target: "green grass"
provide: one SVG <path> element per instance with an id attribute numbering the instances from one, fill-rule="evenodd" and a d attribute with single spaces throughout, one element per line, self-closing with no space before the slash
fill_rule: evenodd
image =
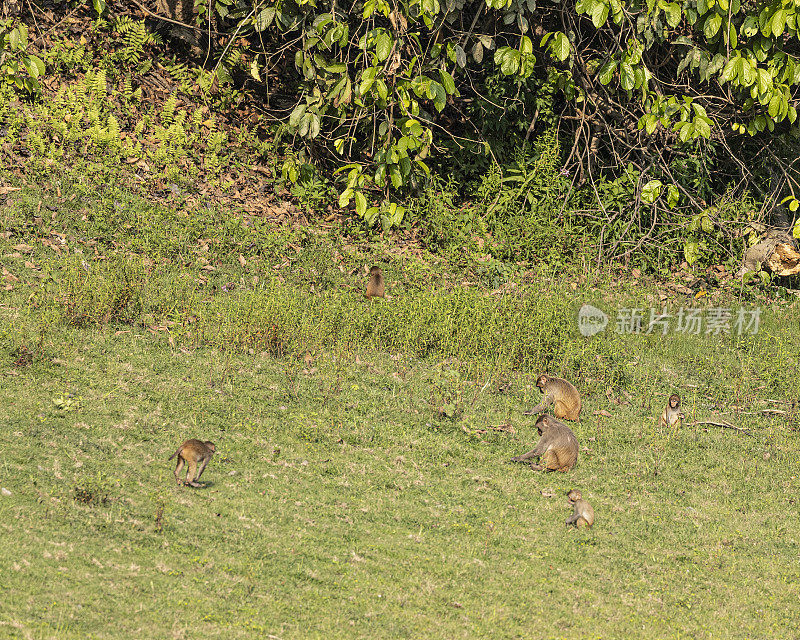
<path id="1" fill-rule="evenodd" d="M 583 448 L 577 466 L 570 474 L 538 474 L 507 460 L 536 441 L 531 422 L 520 411 L 539 399 L 530 374 L 510 374 L 507 394 L 494 382 L 464 378 L 454 363 L 346 349 L 321 350 L 310 367 L 297 359 L 169 347 L 165 338 L 135 327 L 80 329 L 50 326 L 30 365 L 14 365 L 22 336 L 36 336 L 36 317 L 8 302 L 0 310 L 5 325 L 0 413 L 1 484 L 13 494 L 0 497 L 0 636 L 12 638 L 321 637 L 500 637 L 791 638 L 800 632 L 793 610 L 800 595 L 797 415 L 731 414 L 732 407 L 791 409 L 764 401 L 798 398 L 797 382 L 780 390 L 754 374 L 758 360 L 777 368 L 797 363 L 796 309 L 766 318 L 762 344 L 774 345 L 766 355 L 755 342 L 749 352 L 712 338 L 654 340 L 634 336 L 623 340 L 631 361 L 633 403 L 618 405 L 601 390 L 585 397 L 583 420 L 574 427 Z M 219 452 L 205 472 L 206 489 L 175 487 L 169 455 L 188 436 L 215 440 Z M 756 437 L 716 428 L 686 427 L 673 436 L 658 432 L 656 417 L 668 392 L 679 389 L 691 421 L 712 416 L 711 403 Z M 598 513 L 594 529 L 580 532 L 565 528 L 567 489 L 580 487 Z M 452 397 L 460 403 L 456 420 L 443 417 L 441 407 Z M 516 433 L 482 429 L 511 424 Z M 612 418 L 593 415 L 604 408 Z"/>
<path id="2" fill-rule="evenodd" d="M 798 638 L 800 532 L 797 509 L 800 450 L 798 306 L 763 288 L 711 291 L 709 300 L 676 295 L 657 282 L 635 282 L 576 268 L 508 268 L 502 289 L 493 290 L 497 274 L 464 272 L 425 252 L 396 253 L 388 240 L 362 243 L 337 230 L 275 225 L 188 200 L 159 204 L 116 188 L 54 174 L 48 184 L 11 193 L 0 213 L 0 484 L 10 495 L 0 494 L 0 638 L 518 638 Z M 599 336 L 586 340 L 577 333 L 574 313 L 582 302 L 596 304 L 613 316 L 621 307 L 660 308 L 665 295 L 668 307 L 763 306 L 762 326 L 756 336 Z M 572 379 L 584 396 L 584 414 L 574 428 L 582 447 L 577 467 L 568 474 L 538 474 L 508 460 L 535 444 L 533 421 L 520 413 L 541 399 L 532 382 L 542 368 Z M 176 486 L 168 456 L 190 436 L 213 440 L 219 449 L 197 490 Z M 681 392 L 689 422 L 728 420 L 754 436 L 701 424 L 662 434 L 656 422 L 669 393 Z M 598 520 L 591 531 L 568 530 L 566 491 L 578 487 L 594 506 Z M 383 265 L 391 299 L 367 304 L 360 296 L 366 265 Z"/>

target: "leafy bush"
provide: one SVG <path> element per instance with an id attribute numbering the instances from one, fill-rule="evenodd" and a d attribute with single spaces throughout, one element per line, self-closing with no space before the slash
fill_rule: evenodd
<path id="1" fill-rule="evenodd" d="M 20 23 L 13 19 L 0 19 L 0 83 L 13 83 L 17 88 L 35 96 L 41 92 L 41 86 L 38 79 L 45 71 L 44 64 L 40 58 L 27 52 L 28 46 L 28 28 L 24 23 Z"/>

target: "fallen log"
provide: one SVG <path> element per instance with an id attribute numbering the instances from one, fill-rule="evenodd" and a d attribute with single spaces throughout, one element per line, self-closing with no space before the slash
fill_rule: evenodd
<path id="1" fill-rule="evenodd" d="M 776 275 L 783 276 L 794 275 L 800 272 L 800 254 L 797 250 L 796 241 L 786 230 L 769 230 L 761 241 L 746 250 L 743 260 L 743 264 L 737 275 L 741 278 L 745 273 L 767 269 Z"/>

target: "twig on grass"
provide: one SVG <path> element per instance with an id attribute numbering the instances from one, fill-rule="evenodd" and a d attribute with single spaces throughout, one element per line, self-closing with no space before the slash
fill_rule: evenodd
<path id="1" fill-rule="evenodd" d="M 707 425 L 730 429 L 743 433 L 752 437 L 755 437 L 749 430 L 732 425 L 728 423 L 721 422 L 705 421 L 701 421 L 697 422 L 687 423 L 687 427 L 703 425 Z"/>

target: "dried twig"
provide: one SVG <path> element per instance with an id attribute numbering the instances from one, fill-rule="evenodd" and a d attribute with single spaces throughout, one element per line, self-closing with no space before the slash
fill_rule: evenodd
<path id="1" fill-rule="evenodd" d="M 132 0 L 133 3 L 139 7 L 139 9 L 151 17 L 189 29 L 205 34 L 209 31 L 215 35 L 220 36 L 227 35 L 214 30 L 206 29 L 182 22 L 166 16 L 153 12 L 137 0 Z"/>
<path id="2" fill-rule="evenodd" d="M 729 429 L 737 431 L 743 433 L 752 437 L 755 437 L 749 430 L 732 425 L 728 423 L 721 422 L 705 421 L 686 423 L 687 427 L 703 425 L 715 426 Z"/>

